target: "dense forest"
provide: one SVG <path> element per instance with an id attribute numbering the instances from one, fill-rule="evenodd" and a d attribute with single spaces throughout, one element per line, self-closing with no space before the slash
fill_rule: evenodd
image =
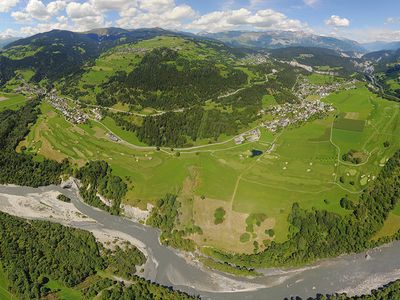
<path id="1" fill-rule="evenodd" d="M 76 172 L 75 177 L 81 181 L 80 194 L 85 201 L 86 202 L 91 205 L 110 212 L 110 213 L 119 215 L 121 202 L 127 191 L 127 184 L 118 176 L 113 175 L 111 167 L 104 161 L 90 161 Z M 107 205 L 100 199 L 99 194 L 111 202 L 110 206 Z"/>
<path id="2" fill-rule="evenodd" d="M 38 105 L 39 100 L 29 102 L 23 107 L 17 111 L 7 110 L 0 112 L 0 184 L 11 183 L 21 185 L 37 187 L 46 185 L 59 183 L 61 179 L 61 174 L 65 173 L 69 168 L 69 164 L 67 160 L 59 163 L 45 159 L 42 161 L 36 161 L 33 156 L 29 155 L 16 153 L 14 149 L 29 131 L 29 126 L 35 122 L 39 113 Z"/>
<path id="3" fill-rule="evenodd" d="M 243 71 L 228 67 L 222 70 L 216 66 L 216 62 L 212 60 L 190 60 L 180 55 L 177 51 L 167 48 L 157 48 L 146 54 L 137 67 L 131 73 L 120 72 L 106 83 L 102 85 L 102 92 L 97 95 L 97 104 L 104 106 L 110 106 L 118 102 L 162 109 L 170 109 L 186 107 L 201 103 L 209 99 L 213 98 L 226 91 L 232 90 L 247 83 L 247 76 Z"/>
<path id="4" fill-rule="evenodd" d="M 87 277 L 95 273 L 97 269 L 104 269 L 104 262 L 100 255 L 99 248 L 94 238 L 90 233 L 80 230 L 70 228 L 48 222 L 38 221 L 26 221 L 0 212 L 0 227 L 2 235 L 0 242 L 0 261 L 11 285 L 9 290 L 23 299 L 37 299 L 50 292 L 45 286 L 50 277 L 63 283 L 68 286 L 73 286 L 81 282 Z"/>
<path id="5" fill-rule="evenodd" d="M 114 119 L 117 125 L 121 126 L 125 130 L 135 132 L 139 140 L 149 145 L 175 147 L 191 146 L 192 143 L 200 139 L 210 139 L 210 141 L 216 141 L 223 134 L 232 136 L 237 134 L 241 130 L 257 119 L 257 114 L 261 108 L 262 99 L 267 90 L 265 84 L 260 84 L 245 89 L 233 95 L 221 98 L 217 100 L 223 109 L 207 109 L 198 105 L 180 112 L 175 112 L 171 111 L 161 115 L 145 117 L 141 125 L 134 124 L 129 118 L 129 114 L 123 113 L 112 113 L 108 112 L 108 116 Z"/>
<path id="6" fill-rule="evenodd" d="M 395 206 L 399 197 L 400 175 L 400 149 L 388 161 L 373 184 L 363 192 L 358 202 L 346 205 L 352 212 L 344 216 L 323 210 L 303 210 L 298 203 L 294 203 L 289 219 L 290 225 L 289 231 L 290 235 L 288 240 L 283 243 L 272 242 L 270 246 L 263 252 L 252 255 L 234 255 L 215 250 L 211 253 L 219 260 L 231 262 L 239 266 L 270 266 L 297 265 L 307 263 L 319 258 L 334 257 L 344 253 L 360 252 L 365 249 L 370 248 L 384 242 L 388 242 L 388 238 L 375 242 L 370 239 L 382 226 L 389 213 Z M 391 238 L 396 239 L 400 237 L 400 233 Z"/>
<path id="7" fill-rule="evenodd" d="M 100 294 L 102 299 L 192 299 L 189 295 L 164 287 L 141 278 L 136 275 L 136 267 L 144 263 L 145 257 L 137 248 L 127 243 L 117 247 L 113 250 L 104 249 L 102 245 L 97 243 L 93 235 L 87 231 L 76 229 L 45 221 L 28 221 L 0 212 L 0 228 L 2 235 L 0 242 L 0 264 L 9 284 L 8 290 L 20 299 L 40 299 L 44 296 L 57 292 L 47 287 L 48 280 L 57 280 L 66 286 L 76 289 L 82 289 L 77 286 L 89 277 L 96 283 L 84 287 L 81 291 L 85 296 L 91 298 Z M 133 283 L 126 289 L 122 283 L 95 274 L 100 270 L 128 279 Z"/>
<path id="8" fill-rule="evenodd" d="M 116 124 L 120 126 L 125 130 L 135 132 L 139 140 L 149 145 L 175 147 L 190 146 L 192 142 L 207 138 L 213 141 L 217 140 L 221 134 L 236 135 L 240 126 L 240 122 L 234 114 L 222 112 L 217 110 L 206 110 L 200 107 L 195 107 L 182 112 L 168 112 L 162 115 L 145 117 L 142 124 L 138 126 L 125 117 L 123 113 L 113 114 L 109 114 L 116 122 Z"/>

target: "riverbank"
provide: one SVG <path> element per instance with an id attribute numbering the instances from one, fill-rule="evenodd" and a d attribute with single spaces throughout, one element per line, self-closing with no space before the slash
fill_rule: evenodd
<path id="1" fill-rule="evenodd" d="M 351 295 L 367 293 L 371 290 L 400 277 L 400 242 L 395 242 L 383 247 L 368 251 L 369 259 L 365 258 L 366 253 L 344 256 L 333 259 L 324 260 L 312 266 L 290 270 L 269 269 L 265 270 L 256 270 L 264 275 L 254 278 L 242 278 L 230 276 L 209 270 L 196 261 L 195 257 L 164 246 L 159 243 L 159 231 L 155 229 L 122 217 L 113 216 L 103 211 L 94 208 L 82 202 L 75 188 L 66 189 L 56 186 L 43 187 L 39 189 L 14 186 L 0 186 L 0 210 L 13 215 L 29 219 L 43 219 L 86 230 L 92 232 L 99 241 L 106 244 L 116 239 L 129 241 L 143 251 L 148 258 L 144 267 L 145 271 L 139 275 L 147 279 L 208 299 L 281 299 L 292 296 L 308 297 L 326 293 L 347 292 Z M 60 192 L 71 198 L 72 203 L 66 203 L 55 199 Z"/>

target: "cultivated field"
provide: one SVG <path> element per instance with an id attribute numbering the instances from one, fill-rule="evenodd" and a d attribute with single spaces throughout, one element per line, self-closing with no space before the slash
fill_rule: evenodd
<path id="1" fill-rule="evenodd" d="M 252 252 L 256 241 L 260 251 L 272 240 L 285 241 L 289 229 L 287 218 L 295 201 L 305 208 L 325 209 L 342 214 L 350 212 L 340 207 L 340 198 L 347 196 L 355 201 L 364 188 L 375 179 L 384 163 L 400 146 L 400 131 L 399 104 L 378 98 L 361 85 L 356 89 L 335 93 L 323 100 L 337 109 L 326 118 L 309 122 L 299 127 L 286 129 L 274 135 L 263 129 L 260 141 L 236 145 L 230 140 L 218 145 L 208 145 L 191 149 L 179 150 L 146 148 L 140 149 L 135 146 L 143 146 L 132 133 L 124 131 L 107 118 L 101 123 L 92 121 L 87 125 L 73 125 L 69 123 L 46 103 L 41 104 L 43 114 L 21 146 L 26 146 L 26 151 L 38 154 L 38 159 L 43 156 L 59 160 L 67 157 L 80 166 L 89 160 L 102 159 L 110 163 L 115 173 L 129 181 L 129 191 L 124 202 L 144 208 L 148 202 L 152 202 L 170 192 L 178 194 L 182 205 L 180 216 L 180 226 L 200 225 L 204 233 L 193 237 L 200 245 L 217 247 L 238 252 Z M 362 161 L 358 164 L 342 160 L 342 155 L 353 149 L 362 155 Z M 225 210 L 224 221 L 220 224 L 214 224 L 214 212 L 221 207 Z M 124 140 L 118 143 L 112 142 L 107 135 L 109 129 Z M 252 149 L 263 151 L 261 155 L 253 157 L 249 155 Z M 271 99 L 265 98 L 266 104 Z"/>

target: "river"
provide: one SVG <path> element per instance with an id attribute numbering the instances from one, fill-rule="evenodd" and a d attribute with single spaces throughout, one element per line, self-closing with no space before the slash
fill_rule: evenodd
<path id="1" fill-rule="evenodd" d="M 200 266 L 176 250 L 163 246 L 159 242 L 159 231 L 126 218 L 114 216 L 83 203 L 75 189 L 63 189 L 58 186 L 35 188 L 12 186 L 0 186 L 0 196 L 14 195 L 22 197 L 31 194 L 41 194 L 51 191 L 60 192 L 71 198 L 73 204 L 78 211 L 97 222 L 74 222 L 72 226 L 90 231 L 94 229 L 105 229 L 131 236 L 144 244 L 149 258 L 146 267 L 145 278 L 192 294 L 199 295 L 204 299 L 281 299 L 292 296 L 299 296 L 305 299 L 318 293 L 325 294 L 345 291 L 352 295 L 368 292 L 372 289 L 394 280 L 400 278 L 400 242 L 394 242 L 386 246 L 368 251 L 368 256 L 364 253 L 344 256 L 332 259 L 324 260 L 308 267 L 290 270 L 269 269 L 261 270 L 263 276 L 251 279 L 230 276 L 211 271 Z"/>

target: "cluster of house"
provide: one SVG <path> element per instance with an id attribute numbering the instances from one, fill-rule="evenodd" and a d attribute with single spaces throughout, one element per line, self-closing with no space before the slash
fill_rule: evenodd
<path id="1" fill-rule="evenodd" d="M 268 54 L 250 54 L 241 60 L 241 63 L 246 64 L 258 65 L 259 64 L 267 63 L 270 59 Z"/>
<path id="2" fill-rule="evenodd" d="M 107 135 L 110 140 L 114 142 L 120 142 L 120 139 L 116 136 L 110 132 L 107 134 Z"/>
<path id="3" fill-rule="evenodd" d="M 262 123 L 263 127 L 272 132 L 276 132 L 281 129 L 293 124 L 305 122 L 311 118 L 315 116 L 325 115 L 325 114 L 334 110 L 334 107 L 331 105 L 317 100 L 315 101 L 303 101 L 299 103 L 286 103 L 282 105 L 277 105 L 273 106 L 267 111 L 277 118 L 270 121 L 266 121 Z"/>
<path id="4" fill-rule="evenodd" d="M 42 96 L 46 94 L 46 89 L 36 85 L 27 83 L 24 80 L 21 85 L 16 88 L 15 87 L 15 92 L 18 93 L 24 94 L 25 95 L 33 95 Z"/>
<path id="5" fill-rule="evenodd" d="M 103 117 L 103 116 L 100 109 L 98 108 L 93 108 L 91 111 L 93 115 L 95 120 L 97 121 L 101 121 Z"/>
<path id="6" fill-rule="evenodd" d="M 136 48 L 128 46 L 124 46 L 126 47 L 120 47 L 115 50 L 117 53 L 122 54 L 136 53 L 137 54 L 143 54 L 149 51 L 149 49 L 143 48 Z"/>
<path id="7" fill-rule="evenodd" d="M 86 123 L 89 118 L 87 114 L 82 111 L 80 107 L 71 108 L 68 104 L 67 100 L 65 98 L 58 96 L 56 92 L 54 91 L 53 91 L 49 93 L 48 92 L 47 99 L 52 106 L 63 114 L 67 120 L 75 124 L 81 124 Z"/>
<path id="8" fill-rule="evenodd" d="M 235 137 L 234 141 L 237 145 L 241 144 L 246 141 L 250 142 L 254 142 L 259 140 L 261 136 L 261 133 L 259 129 L 258 128 L 244 133 L 236 137 Z"/>
<path id="9" fill-rule="evenodd" d="M 334 92 L 340 90 L 338 89 L 343 89 L 347 90 L 356 88 L 356 84 L 357 80 L 353 79 L 344 83 L 340 82 L 332 82 L 331 84 L 321 85 L 317 85 L 311 84 L 305 79 L 297 83 L 297 93 L 300 99 L 304 99 L 308 97 L 306 96 L 312 95 L 316 95 L 323 98 Z"/>

